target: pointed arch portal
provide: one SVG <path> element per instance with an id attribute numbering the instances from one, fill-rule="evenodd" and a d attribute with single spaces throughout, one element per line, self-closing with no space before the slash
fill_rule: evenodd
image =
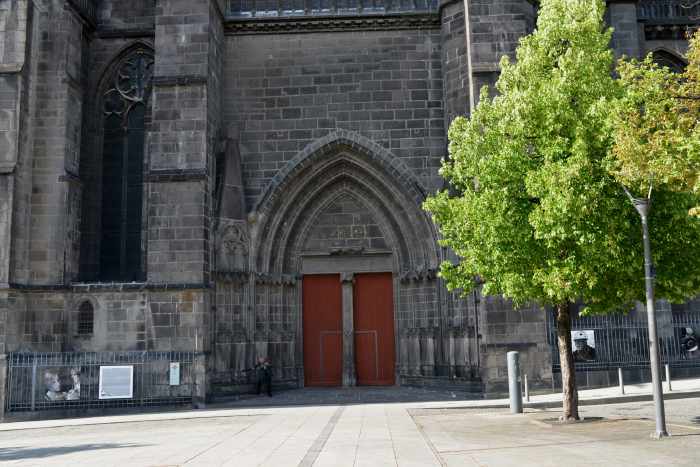
<path id="1" fill-rule="evenodd" d="M 354 133 L 340 131 L 312 144 L 291 161 L 274 179 L 256 207 L 252 238 L 255 252 L 252 266 L 263 273 L 301 276 L 301 318 L 299 333 L 304 344 L 298 346 L 304 365 L 303 379 L 307 385 L 392 385 L 397 378 L 398 328 L 400 277 L 436 268 L 440 260 L 433 224 L 420 207 L 425 192 L 401 161 L 382 147 Z"/>

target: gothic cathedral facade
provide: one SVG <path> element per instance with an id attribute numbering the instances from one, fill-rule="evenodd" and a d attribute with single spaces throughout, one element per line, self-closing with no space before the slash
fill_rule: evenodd
<path id="1" fill-rule="evenodd" d="M 420 206 L 427 195 L 445 186 L 437 171 L 447 152 L 447 129 L 454 116 L 468 114 L 482 86 L 496 83 L 500 56 L 513 53 L 520 37 L 535 28 L 536 4 L 523 0 L 0 0 L 0 352 L 195 351 L 206 354 L 208 392 L 238 392 L 249 387 L 248 369 L 259 355 L 272 359 L 276 384 L 296 387 L 409 384 L 472 387 L 477 392 L 505 383 L 505 351 L 517 349 L 531 381 L 549 385 L 553 374 L 545 313 L 537 309 L 516 310 L 503 298 L 449 292 L 435 271 L 450 254 L 438 245 L 438 231 Z M 667 1 L 609 0 L 608 22 L 614 27 L 615 52 L 638 57 L 651 51 L 664 64 L 682 68 L 686 27 L 696 21 Z"/>

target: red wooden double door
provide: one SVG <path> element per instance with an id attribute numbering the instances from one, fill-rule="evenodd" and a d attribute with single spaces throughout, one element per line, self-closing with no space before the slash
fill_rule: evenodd
<path id="1" fill-rule="evenodd" d="M 354 275 L 353 296 L 354 351 L 357 385 L 394 385 L 395 358 L 393 300 L 393 285 L 391 273 L 369 273 Z M 342 293 L 340 276 L 335 274 L 327 275 L 305 275 L 303 279 L 303 344 L 305 375 L 305 386 L 342 386 L 342 364 L 343 342 L 342 311 Z"/>

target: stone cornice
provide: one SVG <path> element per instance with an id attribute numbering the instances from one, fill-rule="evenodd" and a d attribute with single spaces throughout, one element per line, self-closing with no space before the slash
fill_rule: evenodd
<path id="1" fill-rule="evenodd" d="M 303 17 L 296 17 L 227 19 L 225 26 L 225 34 L 232 35 L 271 34 L 317 32 L 380 30 L 419 29 L 436 29 L 440 27 L 440 15 L 436 12 L 420 13 L 386 15 Z"/>
<path id="2" fill-rule="evenodd" d="M 206 85 L 208 81 L 208 77 L 204 75 L 178 75 L 166 76 L 160 75 L 162 76 L 154 76 L 153 81 L 153 86 L 171 86 L 194 85 Z"/>
<path id="3" fill-rule="evenodd" d="M 207 176 L 206 170 L 202 169 L 155 169 L 148 172 L 145 179 L 149 182 L 172 182 L 193 181 L 204 180 Z"/>
<path id="4" fill-rule="evenodd" d="M 155 28 L 131 28 L 129 29 L 98 29 L 95 35 L 100 39 L 123 38 L 121 39 L 134 38 L 151 38 L 155 37 Z"/>
<path id="5" fill-rule="evenodd" d="M 213 288 L 213 284 L 201 283 L 160 283 L 138 282 L 121 283 L 117 282 L 99 282 L 87 283 L 73 283 L 68 285 L 58 284 L 51 284 L 41 285 L 13 283 L 8 284 L 10 290 L 16 290 L 26 292 L 62 292 L 87 293 L 104 291 L 127 292 L 146 290 L 150 291 L 155 290 L 205 290 Z"/>

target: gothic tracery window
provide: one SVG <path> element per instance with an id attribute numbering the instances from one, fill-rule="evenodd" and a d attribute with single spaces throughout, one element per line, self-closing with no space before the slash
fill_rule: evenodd
<path id="1" fill-rule="evenodd" d="M 143 183 L 145 132 L 149 117 L 147 107 L 152 85 L 153 57 L 149 51 L 138 48 L 119 63 L 102 97 L 103 125 L 101 228 L 99 260 L 101 280 L 137 281 L 143 280 L 142 228 L 143 214 Z"/>

